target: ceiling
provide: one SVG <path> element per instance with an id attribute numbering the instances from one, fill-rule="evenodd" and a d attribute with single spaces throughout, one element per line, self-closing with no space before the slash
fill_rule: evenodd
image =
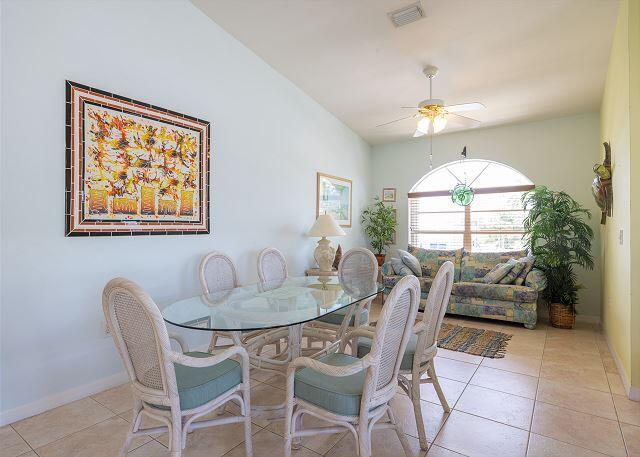
<path id="1" fill-rule="evenodd" d="M 191 0 L 195 5 L 231 34 L 336 116 L 372 145 L 405 140 L 412 136 L 416 121 L 407 120 L 383 127 L 375 126 L 409 114 L 399 106 L 413 106 L 428 96 L 428 82 L 421 72 L 426 64 L 437 65 L 441 70 L 434 81 L 434 96 L 450 104 L 478 101 L 487 105 L 487 111 L 470 114 L 487 126 L 566 115 L 599 109 L 618 6 L 618 0 L 422 0 L 426 18 L 396 29 L 387 16 L 388 12 L 409 4 L 414 0 Z"/>

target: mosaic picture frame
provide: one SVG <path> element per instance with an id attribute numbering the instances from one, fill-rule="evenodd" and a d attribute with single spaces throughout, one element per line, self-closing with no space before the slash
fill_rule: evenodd
<path id="1" fill-rule="evenodd" d="M 210 122 L 67 80 L 66 85 L 66 146 L 65 191 L 66 211 L 65 236 L 168 235 L 210 234 L 209 194 L 210 190 Z"/>

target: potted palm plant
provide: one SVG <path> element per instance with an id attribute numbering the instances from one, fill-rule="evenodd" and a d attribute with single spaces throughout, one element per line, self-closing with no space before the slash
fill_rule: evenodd
<path id="1" fill-rule="evenodd" d="M 575 322 L 576 305 L 578 301 L 577 291 L 583 286 L 578 284 L 576 274 L 574 270 L 576 266 L 593 270 L 593 258 L 591 253 L 592 229 L 584 219 L 591 219 L 591 213 L 565 192 L 551 190 L 543 186 L 538 187 L 524 194 L 522 200 L 524 207 L 530 211 L 524 222 L 525 238 L 536 260 L 536 266 L 545 273 L 547 285 L 541 296 L 549 303 L 550 322 L 552 326 L 562 328 L 572 328 Z"/>
<path id="2" fill-rule="evenodd" d="M 363 210 L 362 217 L 362 221 L 365 233 L 370 239 L 371 245 L 380 267 L 383 264 L 385 259 L 385 248 L 391 244 L 397 223 L 394 213 L 394 208 L 385 205 L 380 199 L 376 197 L 373 204 Z"/>

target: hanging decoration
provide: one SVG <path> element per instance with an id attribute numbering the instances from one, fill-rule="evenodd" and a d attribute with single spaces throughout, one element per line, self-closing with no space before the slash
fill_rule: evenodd
<path id="1" fill-rule="evenodd" d="M 467 184 L 467 178 L 466 167 L 463 167 L 464 171 L 464 180 L 460 180 L 448 167 L 447 170 L 458 182 L 451 191 L 451 198 L 453 203 L 462 206 L 468 206 L 473 201 L 475 194 L 472 185 L 487 168 L 489 164 L 486 165 L 470 183 Z M 462 163 L 464 164 L 467 157 L 467 149 L 465 145 L 461 153 Z"/>

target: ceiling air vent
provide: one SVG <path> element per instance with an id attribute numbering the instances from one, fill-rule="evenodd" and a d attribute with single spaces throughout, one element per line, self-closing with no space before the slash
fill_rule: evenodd
<path id="1" fill-rule="evenodd" d="M 396 27 L 400 27 L 416 21 L 424 17 L 424 12 L 420 1 L 412 4 L 388 13 L 388 15 L 391 20 Z"/>

